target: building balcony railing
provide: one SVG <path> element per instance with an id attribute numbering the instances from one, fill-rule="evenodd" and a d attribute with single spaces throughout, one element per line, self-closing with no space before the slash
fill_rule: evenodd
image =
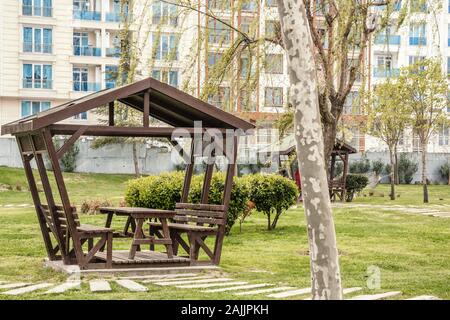
<path id="1" fill-rule="evenodd" d="M 116 47 L 112 47 L 114 48 L 106 48 L 106 56 L 109 57 L 118 57 L 116 58 L 120 57 L 121 53 L 121 49 Z"/>
<path id="2" fill-rule="evenodd" d="M 74 10 L 73 13 L 73 19 L 86 20 L 101 21 L 101 12 L 93 11 Z"/>
<path id="3" fill-rule="evenodd" d="M 402 38 L 398 35 L 390 35 L 388 36 L 384 34 L 379 34 L 381 35 L 377 35 L 374 40 L 374 43 L 378 45 L 387 45 L 385 44 L 394 45 L 400 45 L 401 39 Z"/>
<path id="4" fill-rule="evenodd" d="M 80 92 L 93 92 L 98 91 L 101 89 L 101 85 L 100 83 L 90 82 L 74 82 L 73 85 L 73 91 Z"/>
<path id="5" fill-rule="evenodd" d="M 24 42 L 23 45 L 23 52 L 28 53 L 40 53 L 51 54 L 52 52 L 52 45 L 50 44 L 35 44 L 31 42 Z"/>
<path id="6" fill-rule="evenodd" d="M 116 86 L 116 81 L 114 80 L 106 80 L 105 83 L 105 88 L 108 89 L 115 88 Z"/>
<path id="7" fill-rule="evenodd" d="M 74 55 L 77 56 L 91 56 L 100 57 L 101 55 L 101 48 L 86 46 L 74 46 Z"/>
<path id="8" fill-rule="evenodd" d="M 400 69 L 396 68 L 375 68 L 374 67 L 373 72 L 374 77 L 379 78 L 397 77 L 398 76 L 400 75 Z"/>
<path id="9" fill-rule="evenodd" d="M 105 20 L 108 22 L 120 22 L 126 20 L 130 18 L 130 16 L 128 13 L 112 12 L 107 12 L 105 16 Z"/>
<path id="10" fill-rule="evenodd" d="M 427 38 L 425 37 L 411 37 L 410 35 L 409 40 L 409 45 L 421 45 L 425 46 L 427 43 Z"/>
<path id="11" fill-rule="evenodd" d="M 23 88 L 26 89 L 52 89 L 53 85 L 53 81 L 52 80 L 42 79 L 23 79 Z"/>
<path id="12" fill-rule="evenodd" d="M 53 16 L 53 12 L 52 7 L 35 6 L 31 5 L 23 5 L 22 8 L 22 15 L 29 16 L 36 16 L 51 17 Z"/>

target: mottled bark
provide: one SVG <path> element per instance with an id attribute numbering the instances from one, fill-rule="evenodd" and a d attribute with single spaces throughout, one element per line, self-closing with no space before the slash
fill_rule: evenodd
<path id="1" fill-rule="evenodd" d="M 342 292 L 335 231 L 328 189 L 327 175 L 324 158 L 324 142 L 320 118 L 317 77 L 313 54 L 313 47 L 304 5 L 302 0 L 277 0 L 283 38 L 288 59 L 290 82 L 290 99 L 295 111 L 294 118 L 294 131 L 297 144 L 297 153 L 302 182 L 302 189 L 309 241 L 312 282 L 312 297 L 317 300 L 342 299 Z"/>

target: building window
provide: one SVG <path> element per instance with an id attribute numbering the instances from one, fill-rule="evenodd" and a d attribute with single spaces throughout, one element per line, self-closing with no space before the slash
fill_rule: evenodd
<path id="1" fill-rule="evenodd" d="M 177 26 L 178 22 L 178 18 L 177 7 L 176 5 L 170 4 L 160 1 L 155 1 L 152 6 L 152 22 L 157 25 L 162 24 L 168 25 Z"/>
<path id="2" fill-rule="evenodd" d="M 155 79 L 168 84 L 174 87 L 178 87 L 179 82 L 178 77 L 178 71 L 176 70 L 168 70 L 154 69 L 152 72 L 152 77 Z"/>
<path id="3" fill-rule="evenodd" d="M 241 90 L 239 96 L 240 110 L 246 112 L 255 112 L 257 108 L 256 105 L 256 100 L 251 90 Z"/>
<path id="4" fill-rule="evenodd" d="M 426 24 L 422 23 L 418 23 L 420 24 L 413 24 L 410 26 L 409 45 L 425 45 L 427 44 L 426 33 Z"/>
<path id="5" fill-rule="evenodd" d="M 223 54 L 218 52 L 208 52 L 208 67 L 211 68 L 213 67 L 221 61 Z"/>
<path id="6" fill-rule="evenodd" d="M 89 72 L 88 68 L 78 67 L 74 67 L 73 70 L 73 91 L 82 92 L 92 92 L 99 91 L 101 86 L 100 83 L 90 82 L 89 81 Z"/>
<path id="7" fill-rule="evenodd" d="M 154 55 L 154 59 L 159 60 L 178 60 L 178 40 L 177 35 L 173 34 L 162 34 L 158 35 L 154 34 L 152 35 Z"/>
<path id="8" fill-rule="evenodd" d="M 48 89 L 52 89 L 52 65 L 44 64 L 23 64 L 23 88 Z"/>
<path id="9" fill-rule="evenodd" d="M 48 28 L 43 28 L 23 27 L 23 52 L 46 53 L 52 53 L 52 29 Z"/>
<path id="10" fill-rule="evenodd" d="M 266 73 L 277 74 L 283 74 L 283 58 L 284 58 L 282 54 L 267 54 L 266 57 L 265 65 L 265 69 Z"/>
<path id="11" fill-rule="evenodd" d="M 89 44 L 89 36 L 87 32 L 74 32 L 73 35 L 73 43 L 74 55 L 79 56 L 95 56 L 100 57 L 101 55 L 101 48 L 98 48 L 93 46 Z"/>
<path id="12" fill-rule="evenodd" d="M 257 10 L 258 6 L 256 1 L 254 0 L 242 0 L 241 6 L 241 10 L 244 11 L 249 11 L 253 12 Z"/>
<path id="13" fill-rule="evenodd" d="M 229 107 L 230 99 L 230 88 L 228 87 L 219 87 L 219 89 L 217 93 L 211 94 L 208 96 L 208 103 L 218 108 L 222 109 L 226 109 Z"/>
<path id="14" fill-rule="evenodd" d="M 345 115 L 358 115 L 361 113 L 360 110 L 360 106 L 358 102 L 359 92 L 355 91 L 353 91 L 348 94 L 344 104 L 344 109 L 343 111 Z"/>
<path id="15" fill-rule="evenodd" d="M 75 115 L 73 118 L 77 120 L 87 120 L 87 112 L 82 112 L 82 113 Z"/>
<path id="16" fill-rule="evenodd" d="M 22 0 L 22 14 L 28 16 L 35 16 L 52 17 L 52 0 Z"/>
<path id="17" fill-rule="evenodd" d="M 409 65 L 412 65 L 422 61 L 426 59 L 425 58 L 424 56 L 409 56 Z"/>
<path id="18" fill-rule="evenodd" d="M 282 108 L 283 106 L 283 88 L 281 87 L 266 87 L 265 90 L 265 104 L 264 102 L 265 107 L 270 108 Z"/>
<path id="19" fill-rule="evenodd" d="M 36 114 L 37 113 L 49 109 L 51 104 L 50 101 L 33 101 L 25 100 L 21 102 L 21 118 Z"/>
<path id="20" fill-rule="evenodd" d="M 105 68 L 105 85 L 106 89 L 108 89 L 116 87 L 116 80 L 118 76 L 118 66 L 112 65 L 106 65 Z"/>
<path id="21" fill-rule="evenodd" d="M 231 31 L 229 27 L 221 22 L 215 19 L 209 19 L 207 28 L 208 34 L 208 41 L 211 43 L 219 44 L 220 43 L 228 44 L 230 41 L 231 35 Z M 228 20 L 224 22 L 228 23 Z"/>
<path id="22" fill-rule="evenodd" d="M 450 143 L 449 144 L 450 138 L 450 127 L 448 126 L 443 125 L 439 131 L 439 145 L 442 146 L 448 146 Z"/>
<path id="23" fill-rule="evenodd" d="M 419 12 L 426 13 L 427 11 L 427 5 L 425 1 L 421 0 L 412 0 L 410 6 L 410 11 L 413 13 Z"/>
<path id="24" fill-rule="evenodd" d="M 277 7 L 277 1 L 275 0 L 266 0 L 265 3 L 266 1 L 266 6 L 269 7 Z"/>
<path id="25" fill-rule="evenodd" d="M 265 35 L 268 37 L 275 37 L 276 35 L 276 21 L 268 20 L 266 20 L 265 23 Z"/>
<path id="26" fill-rule="evenodd" d="M 73 0 L 73 19 L 101 21 L 101 12 L 97 10 L 97 3 L 96 1 L 84 0 Z"/>

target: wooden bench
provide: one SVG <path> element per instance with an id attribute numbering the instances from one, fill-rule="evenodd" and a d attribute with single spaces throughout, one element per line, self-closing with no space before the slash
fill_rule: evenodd
<path id="1" fill-rule="evenodd" d="M 222 205 L 200 204 L 176 203 L 176 214 L 168 225 L 173 243 L 174 254 L 177 255 L 179 246 L 181 246 L 189 255 L 191 265 L 198 264 L 199 250 L 202 249 L 210 259 L 209 263 L 217 264 L 220 258 L 220 251 L 224 235 L 225 227 L 225 207 Z M 157 222 L 149 222 L 150 231 L 150 235 L 155 235 L 162 238 L 161 230 L 162 226 Z M 205 244 L 205 239 L 210 236 L 215 236 L 215 242 L 213 251 Z M 182 238 L 182 234 L 186 234 L 189 244 Z"/>
<path id="2" fill-rule="evenodd" d="M 84 258 L 82 262 L 78 264 L 82 268 L 86 267 L 93 259 L 96 253 L 103 250 L 106 247 L 107 252 L 106 267 L 111 269 L 112 265 L 112 247 L 113 229 L 85 224 L 81 224 L 75 207 L 71 207 L 71 212 L 69 212 L 75 224 L 77 236 L 75 237 L 71 234 L 70 227 L 66 214 L 63 207 L 59 205 L 54 206 L 53 211 L 58 220 L 58 224 L 54 221 L 50 207 L 41 203 L 40 207 L 46 221 L 51 231 L 54 233 L 55 237 L 59 237 L 65 245 L 66 251 L 70 255 L 74 254 L 76 250 L 81 250 L 81 254 Z M 79 239 L 79 244 L 70 249 L 70 241 L 71 237 L 75 241 L 75 239 Z M 87 241 L 88 245 L 88 251 L 85 255 L 82 251 L 82 245 Z M 94 245 L 94 238 L 100 238 L 98 242 Z"/>

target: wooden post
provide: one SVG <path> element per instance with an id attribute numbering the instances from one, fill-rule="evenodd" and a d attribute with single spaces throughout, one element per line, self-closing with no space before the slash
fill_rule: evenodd
<path id="1" fill-rule="evenodd" d="M 115 124 L 114 106 L 114 101 L 113 101 L 109 103 L 109 108 L 108 112 L 109 120 L 109 126 L 114 126 Z"/>
<path id="2" fill-rule="evenodd" d="M 144 94 L 144 101 L 143 120 L 143 126 L 148 128 L 149 126 L 150 107 L 150 93 L 148 89 Z"/>
<path id="3" fill-rule="evenodd" d="M 188 200 L 189 191 L 193 173 L 194 165 L 194 161 L 195 159 L 194 154 L 195 146 L 195 142 L 194 138 L 192 138 L 190 154 L 190 163 L 188 163 L 186 167 L 183 188 L 181 200 L 182 203 L 186 203 Z"/>
<path id="4" fill-rule="evenodd" d="M 49 232 L 49 227 L 48 227 L 40 207 L 41 203 L 38 190 L 34 176 L 32 170 L 30 162 L 34 155 L 24 155 L 19 139 L 16 136 L 16 138 L 24 167 L 25 174 L 28 182 L 29 188 L 31 193 L 37 216 L 44 242 L 48 257 L 52 261 L 56 260 L 56 256 L 55 253 Z"/>
<path id="5" fill-rule="evenodd" d="M 50 161 L 53 169 L 54 175 L 66 217 L 68 225 L 68 228 L 73 241 L 73 245 L 77 261 L 80 266 L 84 265 L 84 256 L 80 239 L 79 234 L 77 230 L 77 226 L 75 222 L 72 214 L 72 210 L 60 166 L 58 160 L 55 148 L 53 143 L 51 133 L 47 128 L 43 130 L 44 139 Z"/>

